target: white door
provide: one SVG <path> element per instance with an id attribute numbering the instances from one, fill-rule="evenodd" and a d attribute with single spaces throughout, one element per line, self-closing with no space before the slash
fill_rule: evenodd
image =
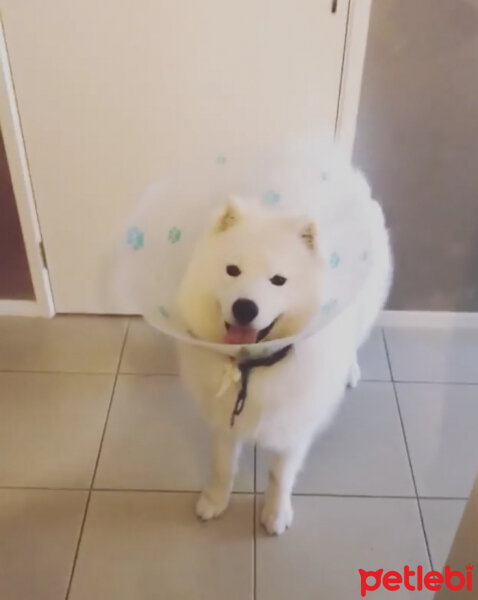
<path id="1" fill-rule="evenodd" d="M 261 142 L 282 143 L 289 135 L 321 129 L 330 132 L 335 128 L 347 17 L 348 0 L 209 0 L 44 0 L 37 2 L 2 0 L 2 16 L 57 312 L 128 312 L 128 306 L 117 302 L 105 290 L 114 239 L 141 193 L 170 165 L 193 155 L 220 156 L 230 141 L 253 145 Z"/>
<path id="2" fill-rule="evenodd" d="M 49 316 L 54 315 L 54 309 L 48 273 L 46 268 L 42 243 L 34 199 L 15 96 L 3 31 L 0 26 L 0 120 L 1 132 L 14 196 L 17 209 L 33 292 L 32 299 L 18 300 L 0 298 L 0 315 Z M 0 213 L 0 219 L 5 217 Z"/>

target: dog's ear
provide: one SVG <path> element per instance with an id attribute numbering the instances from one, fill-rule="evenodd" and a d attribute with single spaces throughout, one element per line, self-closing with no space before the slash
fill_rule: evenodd
<path id="1" fill-rule="evenodd" d="M 236 197 L 231 197 L 225 204 L 214 224 L 213 229 L 214 233 L 219 233 L 224 232 L 236 224 L 242 218 L 242 208 L 241 203 Z"/>
<path id="2" fill-rule="evenodd" d="M 303 224 L 300 230 L 300 236 L 301 238 L 309 249 L 315 252 L 317 245 L 317 230 L 315 224 L 312 222 L 307 222 Z"/>
<path id="3" fill-rule="evenodd" d="M 313 252 L 317 252 L 317 228 L 314 222 L 309 220 L 306 216 L 295 216 L 293 217 L 288 217 L 286 222 L 288 229 L 298 235 L 305 245 Z"/>
<path id="4" fill-rule="evenodd" d="M 317 249 L 317 230 L 316 226 L 314 222 L 309 220 L 305 217 L 293 217 L 289 222 L 292 227 L 294 232 L 298 233 L 298 234 L 303 242 L 311 251 L 315 252 Z"/>

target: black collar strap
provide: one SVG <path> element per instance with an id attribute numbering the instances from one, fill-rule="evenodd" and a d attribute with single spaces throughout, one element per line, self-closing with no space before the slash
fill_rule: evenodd
<path id="1" fill-rule="evenodd" d="M 257 367 L 267 367 L 272 366 L 286 357 L 292 348 L 292 343 L 267 356 L 262 358 L 257 358 L 244 361 L 237 365 L 241 375 L 240 388 L 231 417 L 230 423 L 231 429 L 234 425 L 235 419 L 236 416 L 240 415 L 243 410 L 247 394 L 248 381 L 251 370 Z"/>

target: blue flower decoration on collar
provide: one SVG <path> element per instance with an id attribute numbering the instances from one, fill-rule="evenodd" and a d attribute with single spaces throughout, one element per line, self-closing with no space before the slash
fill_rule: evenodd
<path id="1" fill-rule="evenodd" d="M 332 298 L 322 306 L 321 311 L 322 314 L 326 316 L 330 315 L 336 308 L 338 304 L 338 303 L 337 299 L 333 298 Z"/>
<path id="2" fill-rule="evenodd" d="M 329 261 L 330 267 L 333 269 L 337 268 L 339 265 L 340 261 L 340 257 L 338 253 L 337 252 L 333 252 L 330 256 Z"/>
<path id="3" fill-rule="evenodd" d="M 278 192 L 272 189 L 270 189 L 264 194 L 263 199 L 264 203 L 271 206 L 278 204 L 280 202 L 281 196 Z"/>

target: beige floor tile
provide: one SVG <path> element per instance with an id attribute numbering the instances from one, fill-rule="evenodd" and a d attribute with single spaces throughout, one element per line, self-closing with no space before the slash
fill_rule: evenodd
<path id="1" fill-rule="evenodd" d="M 81 487 L 86 487 L 90 485 L 113 385 L 114 375 L 65 374 L 61 373 L 0 373 L 0 486 Z"/>
<path id="2" fill-rule="evenodd" d="M 295 486 L 295 493 L 325 493 L 363 495 L 414 495 L 414 489 L 401 426 L 392 384 L 377 382 L 361 382 L 356 389 L 347 391 L 344 401 L 329 430 L 320 436 L 312 448 Z M 267 483 L 268 456 L 261 450 L 258 454 L 258 489 L 262 491 Z"/>
<path id="3" fill-rule="evenodd" d="M 90 372 L 99 373 L 112 373 L 116 371 L 126 328 L 127 319 L 116 317 L 78 316 L 58 316 L 52 319 L 16 318 L 4 317 L 0 319 L 0 370 L 39 371 Z"/>
<path id="4" fill-rule="evenodd" d="M 228 510 L 222 518 L 208 523 L 199 522 L 193 514 L 195 495 L 182 493 L 176 494 L 148 492 L 94 492 L 89 509 L 70 596 L 70 600 L 190 600 L 202 598 L 206 600 L 251 600 L 253 583 L 253 498 L 245 495 L 235 496 Z"/>
<path id="5" fill-rule="evenodd" d="M 98 468 L 95 487 L 104 488 L 178 490 L 198 490 L 202 487 L 208 473 L 210 432 L 207 426 L 198 415 L 195 406 L 185 394 L 177 377 L 165 376 L 119 375 Z M 235 491 L 253 491 L 253 449 L 248 447 L 243 456 L 235 487 Z"/>
<path id="6" fill-rule="evenodd" d="M 478 447 L 476 433 L 478 418 L 478 387 L 473 385 L 433 384 L 413 384 L 399 383 L 397 389 L 412 465 L 414 472 L 419 496 L 430 496 L 468 498 L 478 467 Z"/>
<path id="7" fill-rule="evenodd" d="M 362 380 L 385 381 L 391 381 L 391 376 L 383 336 L 382 329 L 377 327 L 372 332 L 369 338 L 359 350 L 358 360 L 361 370 Z"/>
<path id="8" fill-rule="evenodd" d="M 132 318 L 130 324 L 120 369 L 121 373 L 154 374 L 178 374 L 178 364 L 175 345 L 171 338 L 166 336 L 153 328 L 140 318 Z"/>
<path id="9" fill-rule="evenodd" d="M 413 382 L 478 383 L 477 355 L 478 351 L 478 331 L 474 329 L 459 328 L 452 330 L 441 328 L 426 328 L 386 327 L 385 332 L 393 376 L 396 381 Z"/>
<path id="10" fill-rule="evenodd" d="M 420 500 L 424 522 L 434 568 L 441 571 L 445 565 L 446 561 L 467 501 L 461 500 L 422 499 Z"/>
<path id="11" fill-rule="evenodd" d="M 63 600 L 67 589 L 87 497 L 87 492 L 48 490 L 4 490 L 0 491 L 0 599 L 5 600 Z"/>
<path id="12" fill-rule="evenodd" d="M 405 565 L 423 565 L 427 571 L 429 567 L 416 499 L 400 499 L 308 497 L 295 497 L 294 501 L 295 517 L 292 528 L 279 538 L 269 538 L 260 528 L 257 541 L 257 600 L 353 600 L 361 598 L 360 578 L 358 569 L 371 570 L 402 570 Z M 430 592 L 387 591 L 382 588 L 367 595 L 372 600 L 384 600 L 390 598 L 416 598 L 420 600 L 431 600 Z"/>

